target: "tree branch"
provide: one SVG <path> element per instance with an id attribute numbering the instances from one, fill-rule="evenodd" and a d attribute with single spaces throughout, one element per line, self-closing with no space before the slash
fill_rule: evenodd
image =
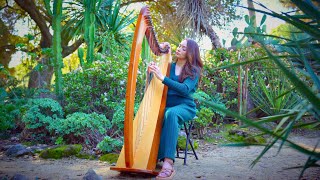
<path id="1" fill-rule="evenodd" d="M 0 50 L 4 52 L 5 52 L 7 48 L 8 49 L 14 50 L 15 48 L 15 46 L 13 45 L 3 45 L 5 46 L 0 46 Z"/>
<path id="2" fill-rule="evenodd" d="M 73 44 L 69 46 L 63 46 L 63 49 L 62 54 L 63 58 L 74 52 L 84 41 L 84 39 L 82 38 L 80 39 L 79 39 Z"/>
<path id="3" fill-rule="evenodd" d="M 52 16 L 50 16 L 50 14 L 42 7 L 40 7 L 40 9 L 43 13 L 44 14 L 46 15 L 44 16 L 43 16 L 46 21 L 50 23 L 51 27 L 52 25 Z"/>
<path id="4" fill-rule="evenodd" d="M 39 28 L 41 32 L 42 36 L 40 44 L 42 48 L 46 47 L 50 47 L 52 43 L 52 35 L 50 34 L 49 27 L 48 27 L 44 18 L 41 13 L 40 13 L 33 0 L 15 0 L 15 1 L 22 9 L 26 11 L 35 22 Z"/>
<path id="5" fill-rule="evenodd" d="M 6 0 L 6 5 L 2 7 L 0 7 L 0 11 L 5 8 L 9 7 L 8 0 Z"/>

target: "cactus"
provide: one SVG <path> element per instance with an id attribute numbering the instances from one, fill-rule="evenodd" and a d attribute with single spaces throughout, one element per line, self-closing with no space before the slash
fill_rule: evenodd
<path id="1" fill-rule="evenodd" d="M 63 0 L 54 0 L 53 9 L 53 32 L 54 30 L 53 39 L 53 51 L 54 63 L 55 79 L 55 91 L 57 96 L 59 100 L 63 100 L 62 81 L 62 73 L 61 69 L 63 65 L 62 51 L 61 44 L 61 28 L 62 8 L 62 4 Z"/>
<path id="2" fill-rule="evenodd" d="M 93 62 L 94 58 L 95 35 L 95 31 L 96 17 L 95 12 L 99 9 L 101 2 L 101 0 L 84 0 L 85 10 L 84 16 L 85 26 L 85 36 L 84 34 L 86 45 L 87 43 L 87 55 L 86 59 L 89 64 Z"/>

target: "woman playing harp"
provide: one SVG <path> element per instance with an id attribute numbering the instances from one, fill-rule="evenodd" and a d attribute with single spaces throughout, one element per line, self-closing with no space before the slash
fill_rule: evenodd
<path id="1" fill-rule="evenodd" d="M 161 170 L 156 179 L 172 179 L 175 173 L 173 166 L 175 159 L 175 154 L 178 136 L 179 126 L 185 122 L 193 119 L 196 114 L 196 106 L 192 94 L 196 91 L 201 74 L 201 72 L 203 65 L 200 56 L 199 47 L 197 43 L 190 39 L 184 39 L 179 45 L 176 51 L 176 56 L 177 58 L 176 62 L 171 64 L 170 76 L 168 78 L 162 74 L 159 68 L 155 63 L 151 62 L 148 67 L 151 72 L 165 85 L 168 86 L 167 99 L 161 134 L 158 155 L 158 159 L 164 162 Z M 170 46 L 169 43 L 164 43 L 163 46 Z"/>

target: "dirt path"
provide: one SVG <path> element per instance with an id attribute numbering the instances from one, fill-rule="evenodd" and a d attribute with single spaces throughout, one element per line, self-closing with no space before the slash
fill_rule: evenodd
<path id="1" fill-rule="evenodd" d="M 177 159 L 175 165 L 177 173 L 174 179 L 218 179 L 248 179 L 252 180 L 257 179 L 298 179 L 301 169 L 295 169 L 285 170 L 286 168 L 304 165 L 308 157 L 285 146 L 277 156 L 277 145 L 273 148 L 251 169 L 249 167 L 252 161 L 259 155 L 263 148 L 261 147 L 222 147 L 208 144 L 197 150 L 199 161 L 190 155 L 188 158 L 187 166 L 183 166 L 183 160 Z M 15 174 L 21 174 L 31 179 L 82 179 L 86 172 L 91 168 L 104 179 L 153 179 L 149 177 L 126 175 L 122 175 L 117 172 L 109 170 L 110 165 L 106 163 L 95 160 L 87 160 L 72 158 L 67 158 L 60 160 L 46 160 L 35 157 L 28 156 L 19 158 L 8 158 L 2 152 L 0 155 L 0 179 L 7 176 L 9 180 Z M 312 147 L 320 139 L 319 132 L 311 136 L 294 136 L 290 138 L 296 142 L 305 144 Z M 320 179 L 320 168 L 310 168 L 305 173 L 303 179 Z"/>

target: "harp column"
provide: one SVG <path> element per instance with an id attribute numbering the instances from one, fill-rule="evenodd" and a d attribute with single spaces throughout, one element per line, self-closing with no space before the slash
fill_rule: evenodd
<path id="1" fill-rule="evenodd" d="M 142 44 L 143 38 L 143 36 L 139 36 L 139 34 L 144 34 L 146 30 L 147 26 L 146 23 L 142 17 L 142 13 L 140 13 L 138 18 L 136 30 L 134 34 L 134 38 L 133 40 L 129 66 L 128 73 L 128 80 L 126 92 L 125 114 L 124 127 L 124 143 L 125 157 L 125 161 L 126 167 L 131 168 L 133 164 L 134 151 L 133 148 L 134 141 L 133 134 L 134 106 L 135 94 L 136 89 L 136 85 L 137 73 Z"/>

